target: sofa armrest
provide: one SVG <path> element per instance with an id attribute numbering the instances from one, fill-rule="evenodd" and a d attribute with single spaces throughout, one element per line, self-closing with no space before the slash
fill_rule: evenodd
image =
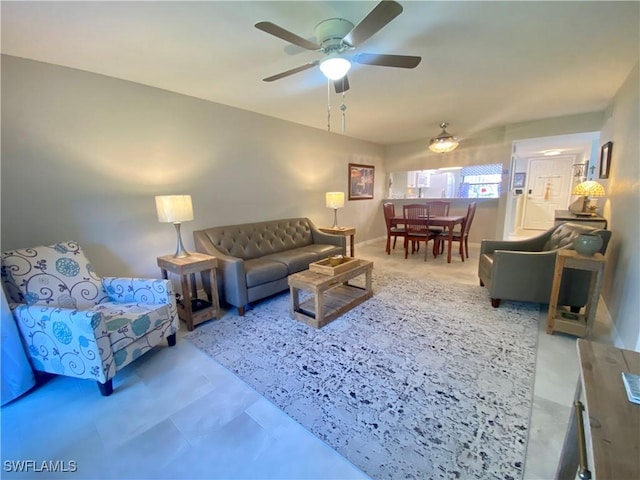
<path id="1" fill-rule="evenodd" d="M 207 238 L 202 232 L 194 232 L 194 239 L 197 251 L 203 253 L 216 257 L 218 261 L 217 275 L 219 275 L 218 284 L 222 299 L 228 303 L 237 307 L 241 307 L 248 304 L 245 264 L 243 259 L 225 254 L 216 248 Z M 203 276 L 203 282 L 206 288 L 210 288 L 209 279 Z"/>
<path id="2" fill-rule="evenodd" d="M 37 305 L 20 305 L 12 310 L 25 345 L 27 354 L 34 369 L 41 371 L 75 377 L 92 379 L 104 383 L 115 375 L 116 369 L 107 328 L 102 314 L 89 310 L 83 311 Z"/>
<path id="3" fill-rule="evenodd" d="M 548 231 L 540 235 L 526 239 L 520 240 L 482 240 L 480 251 L 480 255 L 488 253 L 492 253 L 497 250 L 527 252 L 540 252 L 552 233 Z"/>
<path id="4" fill-rule="evenodd" d="M 343 255 L 346 255 L 346 249 L 347 241 L 345 235 L 340 235 L 323 232 L 312 222 L 310 220 L 309 223 L 312 234 L 314 244 L 325 244 L 334 245 L 342 247 L 343 251 Z"/>
<path id="5" fill-rule="evenodd" d="M 117 303 L 135 303 L 151 305 L 169 305 L 169 310 L 170 320 L 175 330 L 179 329 L 180 324 L 177 309 L 175 292 L 171 281 L 163 279 L 135 278 L 103 277 L 102 282 L 103 287 L 111 301 Z"/>

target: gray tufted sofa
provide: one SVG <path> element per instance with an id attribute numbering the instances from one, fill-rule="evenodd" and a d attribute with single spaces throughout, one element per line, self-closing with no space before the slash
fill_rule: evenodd
<path id="1" fill-rule="evenodd" d="M 483 240 L 481 244 L 478 273 L 481 286 L 485 286 L 489 290 L 492 306 L 498 307 L 502 299 L 548 304 L 552 286 L 557 250 L 566 248 L 573 249 L 573 239 L 581 233 L 598 233 L 604 241 L 600 253 L 604 254 L 611 237 L 611 231 L 596 229 L 585 224 L 573 223 L 563 223 L 550 229 L 538 236 L 524 240 L 514 241 Z M 590 277 L 590 272 L 568 269 L 564 269 L 558 304 L 570 306 L 574 309 L 585 306 L 587 300 Z"/>
<path id="2" fill-rule="evenodd" d="M 246 224 L 216 227 L 194 231 L 194 240 L 197 251 L 217 257 L 221 300 L 238 308 L 238 313 L 244 316 L 245 308 L 250 302 L 259 300 L 288 289 L 287 275 L 307 269 L 310 263 L 323 259 L 331 255 L 346 254 L 346 237 L 323 233 L 307 218 L 294 218 Z"/>

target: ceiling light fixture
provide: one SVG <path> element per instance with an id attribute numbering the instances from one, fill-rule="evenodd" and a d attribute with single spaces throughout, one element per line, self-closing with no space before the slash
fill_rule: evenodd
<path id="1" fill-rule="evenodd" d="M 459 144 L 458 139 L 453 135 L 452 135 L 445 131 L 449 123 L 443 122 L 439 125 L 442 129 L 442 132 L 436 137 L 431 139 L 429 143 L 429 149 L 437 153 L 445 153 L 450 152 L 457 148 Z"/>
<path id="2" fill-rule="evenodd" d="M 331 55 L 320 61 L 319 67 L 323 74 L 330 80 L 338 80 L 343 78 L 347 73 L 351 67 L 351 61 L 337 55 Z"/>

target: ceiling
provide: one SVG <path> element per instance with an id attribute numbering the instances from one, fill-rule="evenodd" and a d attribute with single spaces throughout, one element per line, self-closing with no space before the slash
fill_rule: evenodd
<path id="1" fill-rule="evenodd" d="M 463 140 L 483 130 L 524 121 L 604 110 L 639 58 L 640 2 L 628 2 L 462 2 L 400 1 L 405 11 L 354 51 L 422 56 L 422 61 L 415 70 L 355 65 L 349 73 L 350 89 L 345 95 L 347 135 L 385 145 L 431 138 L 439 133 L 441 121 L 451 122 L 448 130 Z M 327 129 L 327 82 L 317 67 L 268 84 L 261 79 L 321 58 L 320 53 L 300 49 L 253 27 L 259 21 L 269 21 L 312 41 L 315 25 L 326 18 L 341 17 L 357 25 L 378 3 L 374 1 L 330 2 L 299 1 L 149 2 L 59 2 L 1 1 L 2 53 L 80 69 L 156 87 L 322 129 Z M 331 92 L 332 131 L 341 132 L 340 110 L 341 96 Z"/>

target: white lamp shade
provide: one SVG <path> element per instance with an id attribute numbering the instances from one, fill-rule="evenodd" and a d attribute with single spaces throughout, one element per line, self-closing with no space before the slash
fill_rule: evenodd
<path id="1" fill-rule="evenodd" d="M 351 67 L 351 63 L 347 59 L 340 57 L 328 57 L 320 62 L 319 68 L 326 77 L 331 80 L 338 80 L 344 77 L 347 73 Z"/>
<path id="2" fill-rule="evenodd" d="M 326 207 L 329 208 L 336 209 L 343 208 L 344 206 L 345 195 L 344 192 L 326 192 Z"/>
<path id="3" fill-rule="evenodd" d="M 165 195 L 155 197 L 158 221 L 164 223 L 178 223 L 186 221 L 190 221 L 194 219 L 191 195 Z"/>

